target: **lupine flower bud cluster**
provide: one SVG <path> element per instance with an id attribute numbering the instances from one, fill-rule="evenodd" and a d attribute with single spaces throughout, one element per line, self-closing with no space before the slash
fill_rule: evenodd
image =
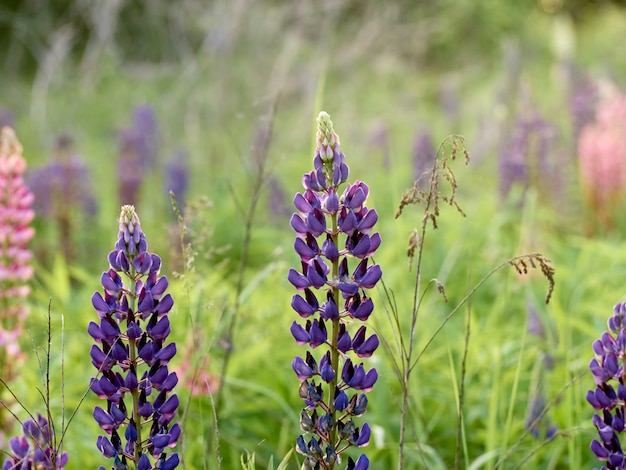
<path id="1" fill-rule="evenodd" d="M 307 434 L 298 436 L 295 449 L 306 457 L 302 469 L 335 469 L 342 462 L 341 455 L 348 447 L 368 445 L 371 427 L 366 423 L 360 426 L 353 420 L 365 413 L 368 401 L 365 393 L 372 389 L 378 377 L 376 368 L 367 369 L 360 359 L 370 357 L 380 344 L 376 334 L 369 335 L 364 323 L 373 312 L 374 303 L 367 293 L 382 277 L 381 267 L 368 262 L 381 243 L 380 234 L 371 232 L 378 218 L 376 211 L 365 205 L 370 190 L 361 180 L 347 185 L 341 194 L 338 189 L 348 180 L 349 170 L 328 114 L 323 112 L 318 117 L 317 145 L 313 170 L 303 176 L 304 192 L 295 195 L 294 204 L 298 211 L 291 217 L 291 225 L 297 234 L 294 247 L 301 260 L 300 269 L 290 269 L 288 279 L 302 294 L 295 294 L 290 305 L 302 320 L 293 322 L 290 331 L 298 344 L 307 346 L 318 353 L 307 351 L 305 357 L 294 357 L 292 367 L 301 383 L 299 393 L 305 405 L 300 417 L 301 429 Z M 370 464 L 364 453 L 355 461 L 348 456 L 346 470 L 366 470 Z"/>
<path id="2" fill-rule="evenodd" d="M 30 264 L 32 254 L 28 247 L 28 243 L 35 233 L 30 224 L 35 215 L 32 209 L 34 198 L 24 183 L 23 174 L 27 165 L 22 155 L 22 148 L 13 130 L 8 127 L 4 127 L 0 136 L 0 372 L 6 381 L 13 374 L 9 369 L 10 364 L 22 356 L 17 340 L 22 333 L 23 324 L 28 312 L 23 302 L 30 291 L 27 281 L 33 276 L 33 270 Z"/>
<path id="3" fill-rule="evenodd" d="M 99 291 L 93 294 L 92 303 L 99 317 L 99 323 L 90 322 L 88 331 L 97 343 L 90 348 L 92 362 L 99 375 L 91 380 L 91 390 L 106 401 L 106 407 L 97 406 L 92 415 L 107 435 L 97 437 L 97 447 L 105 457 L 114 459 L 115 468 L 125 468 L 132 461 L 136 470 L 148 470 L 152 469 L 171 470 L 179 464 L 177 452 L 168 456 L 167 449 L 176 445 L 181 429 L 173 420 L 179 405 L 179 398 L 172 391 L 178 381 L 177 373 L 168 370 L 168 364 L 176 352 L 176 344 L 167 340 L 170 330 L 169 312 L 173 305 L 171 294 L 164 294 L 169 284 L 165 276 L 159 277 L 161 258 L 147 251 L 147 243 L 133 206 L 122 206 L 119 224 L 119 235 L 115 248 L 108 256 L 110 269 L 101 275 L 104 296 Z"/>
<path id="4" fill-rule="evenodd" d="M 604 464 L 601 469 L 626 469 L 626 457 L 623 452 L 621 441 L 626 431 L 624 403 L 626 399 L 626 373 L 623 363 L 623 359 L 626 353 L 626 303 L 617 303 L 613 310 L 613 314 L 608 321 L 608 329 L 592 345 L 595 357 L 591 360 L 589 367 L 596 384 L 595 389 L 587 392 L 587 400 L 597 412 L 593 417 L 592 421 L 598 432 L 599 438 L 592 441 L 590 447 L 593 452 Z"/>
<path id="5" fill-rule="evenodd" d="M 11 452 L 9 457 L 3 463 L 2 470 L 28 470 L 32 469 L 43 470 L 56 470 L 63 469 L 68 462 L 68 455 L 64 452 L 60 453 L 54 443 L 54 433 L 49 424 L 47 419 L 38 414 L 37 420 L 29 419 L 23 423 L 22 428 L 23 432 L 23 436 L 17 436 L 12 438 L 9 443 Z"/>

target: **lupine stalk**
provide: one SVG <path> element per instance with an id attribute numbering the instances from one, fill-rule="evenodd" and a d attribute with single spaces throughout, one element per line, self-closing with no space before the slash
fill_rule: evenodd
<path id="1" fill-rule="evenodd" d="M 160 257 L 147 251 L 147 243 L 133 206 L 123 206 L 120 214 L 118 242 L 108 257 L 110 269 L 101 275 L 104 297 L 99 291 L 93 294 L 92 303 L 100 319 L 99 324 L 91 321 L 87 330 L 97 343 L 91 347 L 92 362 L 102 376 L 91 379 L 91 390 L 106 401 L 106 410 L 99 406 L 94 409 L 94 418 L 108 436 L 98 436 L 97 446 L 106 458 L 114 458 L 115 469 L 132 467 L 136 470 L 173 469 L 179 464 L 178 453 L 167 455 L 166 448 L 175 446 L 180 435 L 180 427 L 173 419 L 179 405 L 179 399 L 172 391 L 178 380 L 177 373 L 168 371 L 168 364 L 176 352 L 176 343 L 166 343 L 170 331 L 169 312 L 173 305 L 171 294 L 165 294 L 168 284 L 167 277 L 158 277 L 161 264 Z"/>
<path id="2" fill-rule="evenodd" d="M 0 137 L 0 372 L 6 381 L 12 376 L 11 364 L 15 365 L 15 360 L 20 359 L 22 355 L 17 341 L 22 332 L 23 324 L 28 311 L 23 301 L 30 291 L 27 281 L 33 276 L 33 270 L 29 263 L 32 256 L 27 244 L 34 235 L 34 229 L 29 225 L 35 215 L 32 207 L 34 197 L 25 185 L 23 175 L 27 164 L 22 156 L 22 148 L 13 130 L 8 127 L 4 127 Z"/>
<path id="3" fill-rule="evenodd" d="M 38 414 L 37 420 L 29 419 L 22 424 L 23 436 L 17 436 L 12 438 L 9 443 L 11 452 L 9 457 L 3 463 L 2 470 L 28 470 L 32 469 L 43 470 L 58 470 L 63 469 L 69 460 L 67 453 L 63 452 L 59 454 L 59 450 L 54 446 L 54 433 L 46 418 Z"/>
<path id="4" fill-rule="evenodd" d="M 294 204 L 299 212 L 292 216 L 291 225 L 297 234 L 294 247 L 301 260 L 301 270 L 290 269 L 288 279 L 304 296 L 295 294 L 290 305 L 305 322 L 292 322 L 291 331 L 297 343 L 320 351 L 316 359 L 311 351 L 307 351 L 305 358 L 295 357 L 292 366 L 301 383 L 300 395 L 305 405 L 300 417 L 301 429 L 307 434 L 298 436 L 295 449 L 306 457 L 302 469 L 339 469 L 342 453 L 352 446 L 365 446 L 369 442 L 370 428 L 367 422 L 359 426 L 352 420 L 366 412 L 367 400 L 365 393 L 371 390 L 378 378 L 376 368 L 366 371 L 362 362 L 357 364 L 357 359 L 370 357 L 379 345 L 378 335 L 368 336 L 364 324 L 355 331 L 356 325 L 366 321 L 375 307 L 366 293 L 381 279 L 382 271 L 378 265 L 368 263 L 381 241 L 379 233 L 370 234 L 378 218 L 376 211 L 365 206 L 370 188 L 360 180 L 348 185 L 340 195 L 339 188 L 347 181 L 349 170 L 328 114 L 322 111 L 318 118 L 317 143 L 313 170 L 303 176 L 304 192 L 295 195 Z M 348 456 L 346 470 L 367 470 L 370 464 L 364 453 L 355 461 Z"/>
<path id="5" fill-rule="evenodd" d="M 625 431 L 626 371 L 623 364 L 623 359 L 626 352 L 626 303 L 617 303 L 613 310 L 613 314 L 608 320 L 608 329 L 592 345 L 595 357 L 591 360 L 589 367 L 595 381 L 596 386 L 594 390 L 589 390 L 586 397 L 588 401 L 598 413 L 594 414 L 592 421 L 598 432 L 600 438 L 592 440 L 590 447 L 599 460 L 604 462 L 602 469 L 612 470 L 617 469 L 621 470 L 626 469 L 626 460 L 621 443 Z"/>

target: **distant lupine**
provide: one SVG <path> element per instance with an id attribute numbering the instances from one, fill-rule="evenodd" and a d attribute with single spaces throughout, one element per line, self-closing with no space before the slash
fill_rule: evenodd
<path id="1" fill-rule="evenodd" d="M 10 455 L 3 463 L 2 470 L 56 470 L 63 469 L 67 464 L 69 459 L 67 453 L 61 452 L 55 445 L 55 439 L 53 430 L 49 425 L 48 420 L 39 414 L 37 420 L 29 419 L 23 423 L 22 428 L 23 432 L 23 436 L 17 436 L 12 438 L 9 443 L 10 449 Z"/>
<path id="2" fill-rule="evenodd" d="M 580 76 L 573 83 L 569 92 L 568 101 L 572 124 L 572 131 L 574 143 L 577 143 L 583 128 L 594 120 L 595 111 L 599 98 L 599 92 L 597 84 L 588 76 L 580 74 Z"/>
<path id="3" fill-rule="evenodd" d="M 607 227 L 613 226 L 616 211 L 620 205 L 620 200 L 624 195 L 626 187 L 626 141 L 624 137 L 626 130 L 626 95 L 618 94 L 611 99 L 603 102 L 599 105 L 596 114 L 595 121 L 583 128 L 578 143 L 578 152 L 580 168 L 580 177 L 586 199 L 591 209 L 600 222 Z"/>
<path id="4" fill-rule="evenodd" d="M 4 127 L 0 136 L 0 373 L 6 381 L 13 375 L 12 369 L 16 360 L 22 355 L 17 341 L 22 333 L 23 324 L 28 311 L 23 301 L 30 291 L 27 281 L 33 276 L 33 270 L 30 264 L 32 254 L 28 247 L 28 243 L 35 233 L 30 224 L 34 216 L 32 206 L 34 197 L 24 183 L 23 174 L 27 165 L 22 155 L 22 148 L 12 128 Z"/>
<path id="5" fill-rule="evenodd" d="M 595 389 L 587 392 L 587 400 L 598 413 L 594 414 L 592 421 L 598 432 L 599 438 L 592 440 L 590 447 L 599 460 L 604 462 L 602 469 L 626 469 L 626 458 L 621 442 L 625 433 L 625 426 L 624 403 L 626 399 L 626 374 L 623 364 L 623 358 L 626 353 L 626 303 L 619 303 L 614 306 L 613 314 L 608 320 L 608 329 L 594 342 L 592 346 L 595 357 L 591 360 L 589 367 L 596 384 Z"/>
<path id="6" fill-rule="evenodd" d="M 287 201 L 287 196 L 280 180 L 274 176 L 271 176 L 268 181 L 269 193 L 268 202 L 270 215 L 277 220 L 284 220 L 284 217 L 291 215 L 291 210 Z"/>
<path id="7" fill-rule="evenodd" d="M 148 170 L 153 169 L 157 161 L 159 142 L 159 134 L 156 115 L 152 107 L 144 104 L 136 106 L 133 110 L 133 127 L 140 139 L 138 143 L 138 152 L 141 164 L 144 170 Z"/>
<path id="8" fill-rule="evenodd" d="M 177 467 L 179 460 L 178 453 L 167 455 L 166 449 L 176 445 L 181 429 L 173 420 L 179 405 L 179 399 L 172 391 L 178 380 L 177 373 L 168 371 L 168 363 L 176 353 L 176 343 L 166 341 L 170 331 L 169 312 L 173 305 L 171 294 L 165 294 L 168 284 L 167 277 L 158 277 L 161 264 L 160 257 L 147 251 L 147 243 L 137 215 L 133 206 L 122 206 L 118 239 L 114 249 L 108 256 L 110 267 L 101 277 L 104 296 L 99 292 L 93 294 L 92 303 L 100 319 L 98 323 L 90 322 L 88 331 L 97 343 L 91 347 L 92 364 L 98 369 L 98 377 L 91 379 L 91 390 L 106 401 L 106 409 L 96 406 L 92 415 L 108 436 L 98 436 L 97 446 L 106 458 L 114 458 L 114 469 L 126 468 L 130 461 L 136 470 L 162 469 L 169 470 Z"/>
<path id="9" fill-rule="evenodd" d="M 92 190 L 92 181 L 89 169 L 81 156 L 74 151 L 72 141 L 68 136 L 64 135 L 58 138 L 53 161 L 47 165 L 31 170 L 27 175 L 27 184 L 35 196 L 34 208 L 38 217 L 46 218 L 56 223 L 58 229 L 61 248 L 66 259 L 72 259 L 74 255 L 74 250 L 77 244 L 76 234 L 80 232 L 77 228 L 85 222 L 85 217 L 90 217 L 97 213 L 97 203 Z"/>
<path id="10" fill-rule="evenodd" d="M 15 116 L 13 112 L 6 108 L 2 107 L 0 107 L 0 129 L 4 128 L 5 127 L 9 127 L 14 128 Z"/>
<path id="11" fill-rule="evenodd" d="M 169 200 L 169 195 L 170 191 L 174 193 L 179 210 L 182 212 L 185 206 L 189 187 L 189 174 L 188 159 L 186 154 L 183 150 L 179 149 L 165 165 L 164 184 L 164 188 Z"/>
<path id="12" fill-rule="evenodd" d="M 359 359 L 370 357 L 380 344 L 376 334 L 368 336 L 364 324 L 352 333 L 358 323 L 364 323 L 372 313 L 374 306 L 367 293 L 381 279 L 382 271 L 378 265 L 368 263 L 381 241 L 379 233 L 371 233 L 378 217 L 376 211 L 365 206 L 370 188 L 360 180 L 349 184 L 340 195 L 338 188 L 347 181 L 349 170 L 328 114 L 323 112 L 318 116 L 317 144 L 313 171 L 303 175 L 304 193 L 295 194 L 294 203 L 299 212 L 291 217 L 291 226 L 296 232 L 295 250 L 301 258 L 301 269 L 290 269 L 288 279 L 303 295 L 293 295 L 291 306 L 305 322 L 292 322 L 291 332 L 298 344 L 321 349 L 316 358 L 310 350 L 304 358 L 299 356 L 293 360 L 292 367 L 301 383 L 299 393 L 305 404 L 300 416 L 300 427 L 307 434 L 297 437 L 296 450 L 306 457 L 302 469 L 336 469 L 341 462 L 340 454 L 350 447 L 368 445 L 370 437 L 370 426 L 365 422 L 359 427 L 353 419 L 365 413 L 368 401 L 365 393 L 372 389 L 379 376 L 375 368 L 367 370 Z M 369 459 L 362 453 L 356 462 L 348 456 L 346 470 L 365 470 L 369 468 Z"/>
<path id="13" fill-rule="evenodd" d="M 118 157 L 117 166 L 118 196 L 121 203 L 125 205 L 138 205 L 140 194 L 145 172 L 142 164 L 140 151 L 141 143 L 141 135 L 134 129 L 124 129 L 119 132 L 119 138 L 120 152 Z"/>
<path id="14" fill-rule="evenodd" d="M 145 174 L 154 168 L 158 159 L 159 137 L 156 115 L 151 107 L 147 105 L 141 105 L 134 108 L 133 113 L 133 124 L 131 128 L 120 130 L 119 135 L 120 152 L 117 163 L 118 195 L 121 203 L 127 205 L 138 205 L 143 181 Z"/>
<path id="15" fill-rule="evenodd" d="M 544 192 L 549 192 L 558 188 L 559 182 L 549 159 L 550 152 L 556 135 L 556 130 L 553 125 L 544 120 L 537 110 L 528 107 L 518 118 L 513 127 L 510 138 L 503 142 L 499 154 L 500 195 L 504 197 L 508 195 L 512 187 L 517 185 L 525 192 L 530 186 Z"/>
<path id="16" fill-rule="evenodd" d="M 415 137 L 413 148 L 413 159 L 414 175 L 413 180 L 421 180 L 425 185 L 428 184 L 428 178 L 422 178 L 423 175 L 432 169 L 434 161 L 436 157 L 436 152 L 430 132 L 426 129 L 422 129 Z"/>
<path id="17" fill-rule="evenodd" d="M 548 343 L 548 339 L 545 328 L 532 301 L 529 301 L 527 307 L 528 332 L 539 340 L 542 351 L 541 356 L 537 358 L 537 362 L 534 371 L 532 384 L 529 391 L 529 403 L 526 424 L 527 429 L 531 432 L 536 439 L 543 438 L 550 439 L 555 436 L 557 429 L 552 423 L 547 413 L 544 385 L 546 373 L 553 369 L 553 358 L 549 351 L 551 349 Z"/>

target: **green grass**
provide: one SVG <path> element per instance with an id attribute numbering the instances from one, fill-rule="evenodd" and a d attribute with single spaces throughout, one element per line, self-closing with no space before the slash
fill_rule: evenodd
<path id="1" fill-rule="evenodd" d="M 85 329 L 94 315 L 90 300 L 116 236 L 119 205 L 115 192 L 116 130 L 129 124 L 132 105 L 146 102 L 155 108 L 162 136 L 161 163 L 179 144 L 189 152 L 192 172 L 190 201 L 208 200 L 212 203 L 189 221 L 195 269 L 177 277 L 184 266 L 165 227 L 173 221 L 159 170 L 147 176 L 138 210 L 151 250 L 161 254 L 176 304 L 172 313 L 172 337 L 180 344 L 190 343 L 193 331 L 202 342 L 187 360 L 197 363 L 207 354 L 210 372 L 219 376 L 230 309 L 235 305 L 237 270 L 242 252 L 244 214 L 237 202 L 247 208 L 255 169 L 251 148 L 260 119 L 275 102 L 276 110 L 269 159 L 271 170 L 290 198 L 301 189 L 300 176 L 311 169 L 311 123 L 322 108 L 331 114 L 351 171 L 350 180 L 362 179 L 371 187 L 370 207 L 376 207 L 383 244 L 376 255 L 406 328 L 409 321 L 414 279 L 405 254 L 408 235 L 421 222 L 422 212 L 410 208 L 398 221 L 393 218 L 403 191 L 412 183 L 411 149 L 415 132 L 426 124 L 439 142 L 452 133 L 465 135 L 468 150 L 482 149 L 469 167 L 455 166 L 465 219 L 446 206 L 439 220 L 439 229 L 427 233 L 423 270 L 424 285 L 434 277 L 446 286 L 447 304 L 433 288 L 426 296 L 419 315 L 416 342 L 419 353 L 451 310 L 495 265 L 517 254 L 539 251 L 556 267 L 556 289 L 549 305 L 542 304 L 548 284 L 535 270 L 521 278 L 511 266 L 498 272 L 474 295 L 468 305 L 471 328 L 467 353 L 461 468 L 490 469 L 502 458 L 501 469 L 588 468 L 598 463 L 587 447 L 595 432 L 591 424 L 592 410 L 583 397 L 594 382 L 587 370 L 593 340 L 604 330 L 613 304 L 624 298 L 626 256 L 619 231 L 592 238 L 583 236 L 585 223 L 574 170 L 565 207 L 528 195 L 523 211 L 514 199 L 498 200 L 497 157 L 494 143 L 479 141 L 479 120 L 497 120 L 514 109 L 496 96 L 507 76 L 496 53 L 462 58 L 462 43 L 451 61 L 425 62 L 402 47 L 401 20 L 386 16 L 354 17 L 347 31 L 338 30 L 315 41 L 305 22 L 280 29 L 289 11 L 274 3 L 264 11 L 259 5 L 243 16 L 232 49 L 216 52 L 199 51 L 176 62 L 156 64 L 129 62 L 110 48 L 88 75 L 69 59 L 54 70 L 45 93 L 24 76 L 3 80 L 0 102 L 17 112 L 16 126 L 30 168 L 46 163 L 56 134 L 69 132 L 93 173 L 93 188 L 100 205 L 96 221 L 76 234 L 78 258 L 65 261 L 53 255 L 59 247 L 45 220 L 36 221 L 45 238 L 35 239 L 33 245 L 47 256 L 37 262 L 25 350 L 41 354 L 45 350 L 48 303 L 52 313 L 52 411 L 60 427 L 63 391 L 66 420 L 77 405 L 95 371 L 86 358 L 91 340 Z M 294 355 L 303 353 L 288 332 L 295 315 L 288 305 L 294 290 L 285 278 L 289 267 L 297 263 L 288 216 L 281 220 L 270 214 L 265 189 L 255 217 L 224 397 L 216 420 L 210 397 L 193 397 L 181 386 L 181 403 L 190 406 L 184 426 L 184 458 L 188 469 L 218 469 L 217 436 L 222 469 L 239 469 L 241 456 L 253 455 L 256 468 L 274 468 L 289 453 L 298 434 L 298 382 L 290 367 Z M 455 458 L 461 364 L 468 310 L 462 308 L 446 325 L 421 358 L 412 378 L 405 468 L 451 469 Z M 561 145 L 570 145 L 562 84 L 548 77 L 556 62 L 549 49 L 554 18 L 531 11 L 518 25 L 524 65 L 520 78 L 540 108 L 563 130 Z M 402 391 L 388 354 L 381 348 L 371 360 L 381 374 L 365 417 L 374 429 L 368 452 L 374 469 L 396 468 Z M 594 71 L 607 68 L 619 81 L 622 57 L 607 63 L 611 32 L 623 29 L 626 17 L 621 11 L 584 24 L 579 31 L 575 60 Z M 66 434 L 64 447 L 71 457 L 68 469 L 95 468 L 104 463 L 94 445 L 99 431 L 90 413 L 99 400 L 88 394 Z M 554 357 L 554 368 L 542 377 L 550 421 L 559 428 L 554 440 L 537 439 L 524 431 L 538 358 L 547 351 Z M 43 411 L 41 399 L 42 376 L 33 353 L 12 388 L 30 411 Z M 454 82 L 459 100 L 458 120 L 451 122 L 440 108 L 438 96 L 443 79 Z M 527 333 L 526 308 L 531 298 L 549 333 L 544 343 Z M 393 343 L 384 294 L 375 294 L 374 329 Z M 390 167 L 383 168 L 382 154 L 369 143 L 372 129 L 382 123 L 389 131 Z M 297 469 L 302 461 L 294 452 L 284 468 Z M 376 37 L 372 45 L 366 41 L 367 21 Z M 58 371 L 65 364 L 64 384 Z M 11 406 L 23 420 L 26 414 Z"/>

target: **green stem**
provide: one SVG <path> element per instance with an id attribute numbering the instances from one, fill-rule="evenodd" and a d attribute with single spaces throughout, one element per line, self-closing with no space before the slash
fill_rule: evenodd
<path id="1" fill-rule="evenodd" d="M 334 425 L 332 427 L 330 434 L 330 440 L 329 444 L 335 448 L 336 446 L 337 432 L 336 411 L 334 405 L 336 391 L 339 373 L 339 359 L 338 340 L 340 321 L 338 317 L 332 321 L 332 329 L 330 349 L 331 351 L 331 364 L 332 368 L 335 372 L 335 376 L 329 385 L 329 398 L 328 402 L 329 414 L 332 416 Z M 331 237 L 334 244 L 338 247 L 338 238 L 337 213 L 331 215 L 332 227 Z M 339 259 L 332 262 L 332 280 L 338 280 L 339 272 Z M 339 290 L 336 283 L 331 288 L 332 296 L 335 303 L 339 308 Z M 330 464 L 329 470 L 333 469 L 334 465 Z"/>
<path id="2" fill-rule="evenodd" d="M 142 449 L 141 424 L 141 416 L 139 412 L 139 386 L 130 392 L 131 393 L 133 405 L 132 410 L 132 416 L 137 432 L 137 441 L 134 447 L 134 466 L 136 470 L 137 468 Z M 137 297 L 136 286 L 137 288 L 137 276 L 133 267 L 131 265 L 131 282 L 129 296 L 129 311 L 135 314 L 135 305 Z M 129 338 L 130 367 L 134 371 L 139 381 L 139 377 L 137 373 L 138 358 L 136 340 L 133 338 Z"/>

